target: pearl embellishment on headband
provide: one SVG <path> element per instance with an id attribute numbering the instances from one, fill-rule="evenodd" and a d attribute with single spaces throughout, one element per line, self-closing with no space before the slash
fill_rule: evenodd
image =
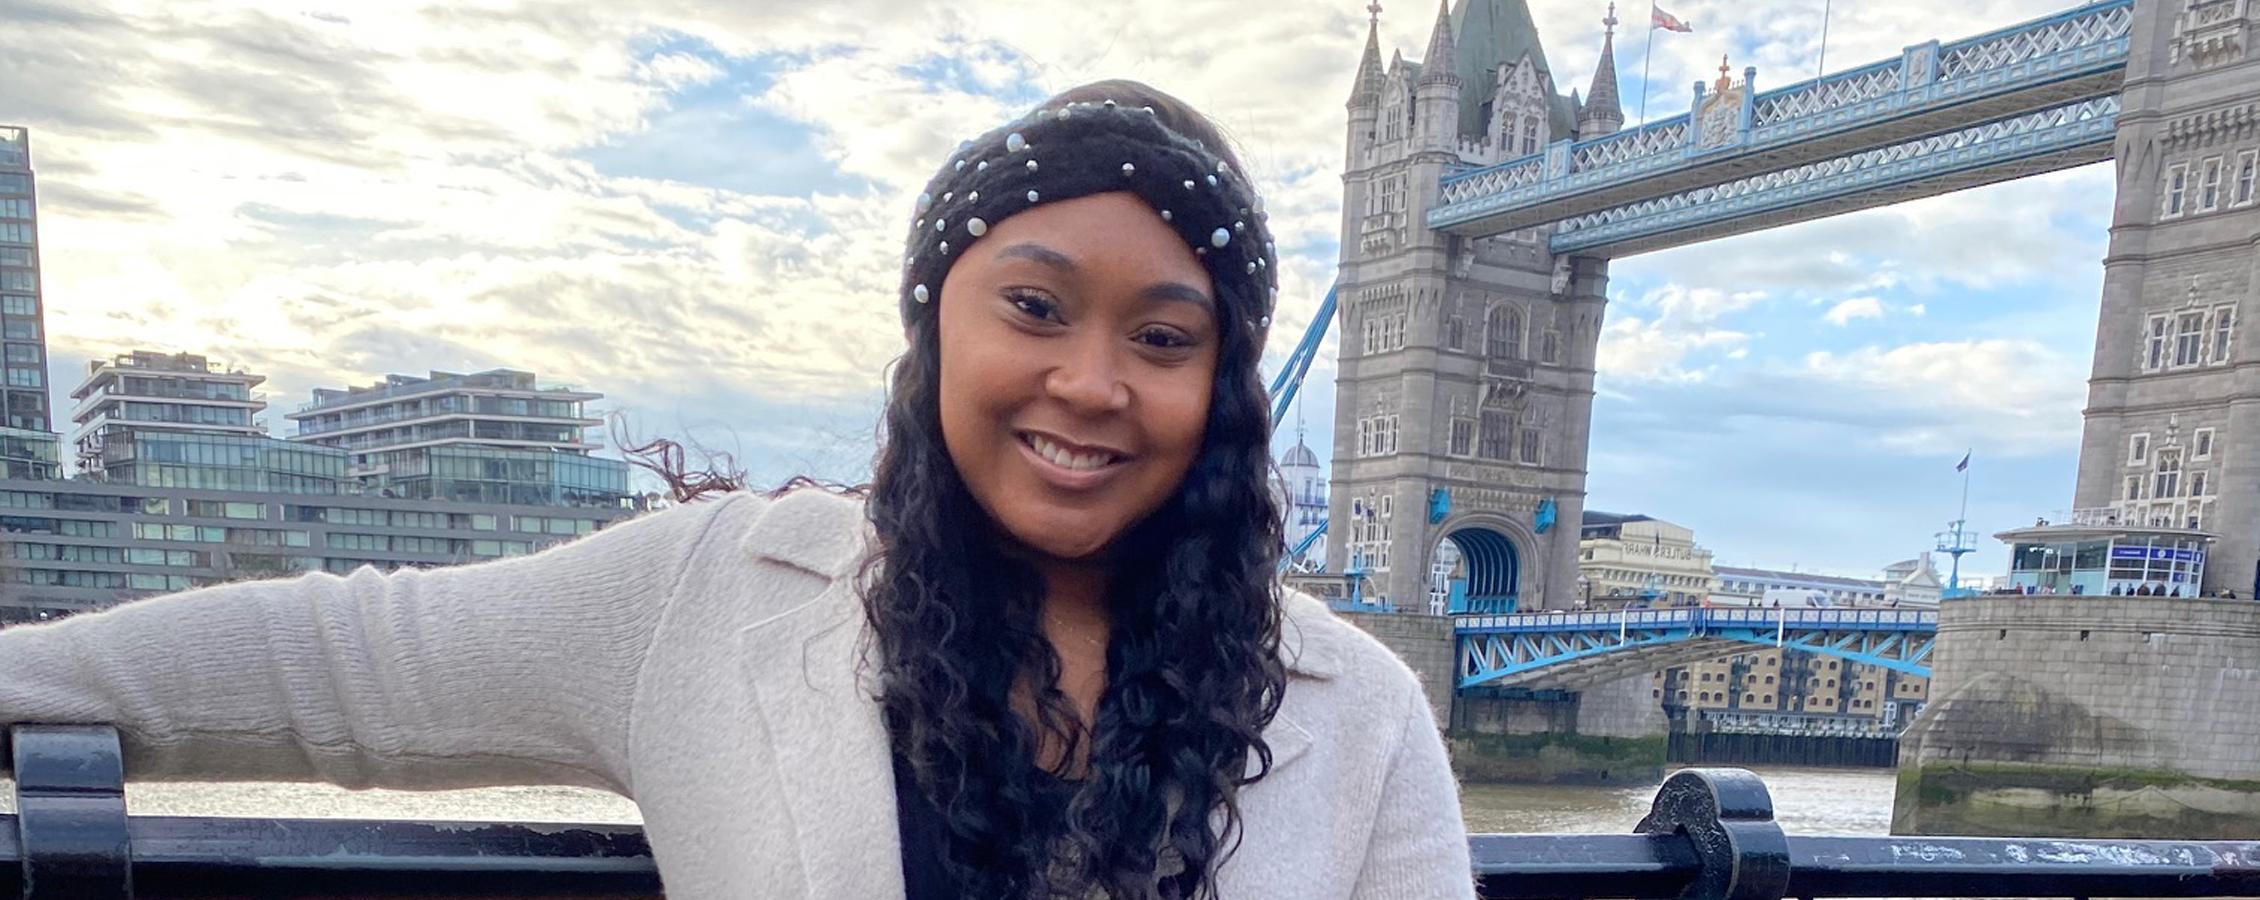
<path id="1" fill-rule="evenodd" d="M 988 227 L 986 222 L 977 217 L 969 220 L 967 224 L 967 229 L 970 234 L 977 238 L 984 235 Z"/>
<path id="2" fill-rule="evenodd" d="M 1026 148 L 1026 141 L 1024 137 L 1021 133 L 1015 132 L 1007 136 L 1005 145 L 1008 152 L 1016 153 L 1020 152 Z"/>
<path id="3" fill-rule="evenodd" d="M 1134 175 L 1136 170 L 1134 164 L 1125 162 L 1121 168 L 1122 174 L 1126 177 Z"/>
<path id="4" fill-rule="evenodd" d="M 918 203 L 918 208 L 920 212 L 925 211 L 931 207 L 933 199 L 930 193 L 923 193 L 919 196 Z"/>
<path id="5" fill-rule="evenodd" d="M 1165 209 L 1159 211 L 1159 215 L 1163 221 L 1168 222 L 1172 220 L 1172 211 Z"/>
<path id="6" fill-rule="evenodd" d="M 977 203 L 979 200 L 979 195 L 978 191 L 971 191 L 968 196 L 968 204 Z"/>
<path id="7" fill-rule="evenodd" d="M 919 284 L 914 286 L 912 294 L 915 301 L 922 304 L 929 302 L 930 297 L 928 289 L 924 284 Z"/>
<path id="8" fill-rule="evenodd" d="M 946 230 L 946 219 L 937 219 L 935 231 L 940 232 Z"/>
<path id="9" fill-rule="evenodd" d="M 1027 201 L 1031 203 L 1036 203 L 1039 199 L 1039 193 L 1034 190 L 1029 190 L 1026 195 Z"/>
<path id="10" fill-rule="evenodd" d="M 1210 242 L 1212 246 L 1220 249 L 1228 246 L 1231 239 L 1231 233 L 1228 229 L 1222 228 L 1217 228 L 1210 236 Z"/>
<path id="11" fill-rule="evenodd" d="M 988 162 L 985 160 L 979 162 L 976 168 L 976 172 L 985 171 L 988 167 Z"/>
<path id="12" fill-rule="evenodd" d="M 1219 186 L 1219 181 L 1216 175 L 1210 175 L 1206 177 L 1207 184 L 1211 187 L 1214 188 Z"/>
<path id="13" fill-rule="evenodd" d="M 1187 180 L 1182 183 L 1183 188 L 1187 190 L 1193 190 L 1195 187 L 1195 182 L 1191 180 Z"/>
<path id="14" fill-rule="evenodd" d="M 1256 273 L 1258 267 L 1255 262 L 1250 262 L 1245 265 L 1246 274 L 1252 275 Z"/>
<path id="15" fill-rule="evenodd" d="M 944 241 L 939 244 L 939 252 L 945 255 L 949 253 L 949 242 Z"/>
<path id="16" fill-rule="evenodd" d="M 965 166 L 965 160 L 959 160 L 954 163 L 953 171 L 962 171 Z"/>
<path id="17" fill-rule="evenodd" d="M 1039 169 L 1039 165 L 1037 161 L 1033 159 L 1027 161 L 1026 166 L 1026 170 L 1031 173 L 1036 173 Z"/>

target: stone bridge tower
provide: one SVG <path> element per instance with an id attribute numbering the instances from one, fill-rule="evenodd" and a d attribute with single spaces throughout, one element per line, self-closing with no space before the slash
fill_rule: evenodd
<path id="1" fill-rule="evenodd" d="M 2260 548 L 2260 332 L 2252 331 L 2260 287 L 2260 90 L 2260 5 L 2248 0 L 2162 0 L 2137 4 L 2116 143 L 2117 190 L 2074 502 L 2084 515 L 2126 524 L 2196 529 L 2218 535 L 2205 566 L 2204 591 L 2233 590 L 2241 597 L 2252 597 Z"/>
<path id="2" fill-rule="evenodd" d="M 1367 593 L 1409 611 L 1471 609 L 1566 608 L 1574 598 L 1597 340 L 1605 303 L 1606 261 L 1552 256 L 1541 228 L 1471 240 L 1429 230 L 1424 223 L 1442 178 L 1460 169 L 1529 156 L 1554 142 L 1614 132 L 1622 123 L 1613 62 L 1613 14 L 1588 98 L 1559 95 L 1525 0 L 1461 0 L 1440 6 L 1424 59 L 1382 62 L 1375 16 L 1349 102 L 1337 330 L 1341 343 L 1330 505 L 1328 572 L 1365 571 Z"/>

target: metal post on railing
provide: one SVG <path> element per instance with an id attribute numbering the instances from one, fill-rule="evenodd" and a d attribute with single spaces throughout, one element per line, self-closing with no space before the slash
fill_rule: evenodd
<path id="1" fill-rule="evenodd" d="M 16 838 L 24 900 L 124 900 L 133 896 L 130 842 L 124 792 L 123 754 L 117 733 L 108 727 L 23 725 L 12 728 L 12 757 L 17 786 Z"/>

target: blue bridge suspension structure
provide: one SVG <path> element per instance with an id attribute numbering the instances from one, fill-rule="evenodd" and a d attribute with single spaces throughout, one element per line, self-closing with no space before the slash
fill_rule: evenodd
<path id="1" fill-rule="evenodd" d="M 1556 255 L 1621 256 L 1794 223 L 2099 161 L 2111 157 L 2133 19 L 2133 0 L 2105 0 L 1963 40 L 1914 44 L 1901 56 L 1764 92 L 1752 89 L 1757 70 L 1746 68 L 1744 84 L 1708 94 L 1699 83 L 1690 113 L 1582 141 L 1561 140 L 1529 156 L 1447 174 L 1425 223 L 1432 228 L 1472 237 L 1551 225 L 1550 248 Z"/>
<path id="2" fill-rule="evenodd" d="M 1783 609 L 1697 607 L 1456 617 L 1455 624 L 1458 688 L 1505 687 L 1577 689 L 1758 648 L 1802 650 L 1927 678 L 1937 627 L 1937 611 L 1869 608 Z"/>

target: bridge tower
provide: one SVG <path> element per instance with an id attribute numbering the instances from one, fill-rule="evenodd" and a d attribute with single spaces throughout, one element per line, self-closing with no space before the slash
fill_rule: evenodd
<path id="1" fill-rule="evenodd" d="M 1605 260 L 1551 255 L 1541 227 L 1471 240 L 1431 230 L 1424 223 L 1445 173 L 1537 153 L 1556 141 L 1614 132 L 1624 121 L 1617 101 L 1612 29 L 1587 101 L 1558 92 L 1525 0 L 1461 0 L 1440 5 L 1425 56 L 1416 63 L 1398 54 L 1384 67 L 1378 40 L 1378 3 L 1349 103 L 1337 332 L 1341 343 L 1327 563 L 1329 571 L 1366 570 L 1366 594 L 1412 612 L 1437 611 L 1456 592 L 1470 609 L 1567 608 L 1573 600 L 1597 342 L 1608 280 Z"/>
<path id="2" fill-rule="evenodd" d="M 2260 7 L 2245 0 L 2137 3 L 2115 144 L 2117 191 L 2074 500 L 2084 521 L 2181 528 L 2215 533 L 2202 590 L 2254 591 L 2260 547 L 2260 350 L 2260 333 L 2252 330 L 2260 261 L 2260 99 L 2251 87 L 2260 81 Z"/>

